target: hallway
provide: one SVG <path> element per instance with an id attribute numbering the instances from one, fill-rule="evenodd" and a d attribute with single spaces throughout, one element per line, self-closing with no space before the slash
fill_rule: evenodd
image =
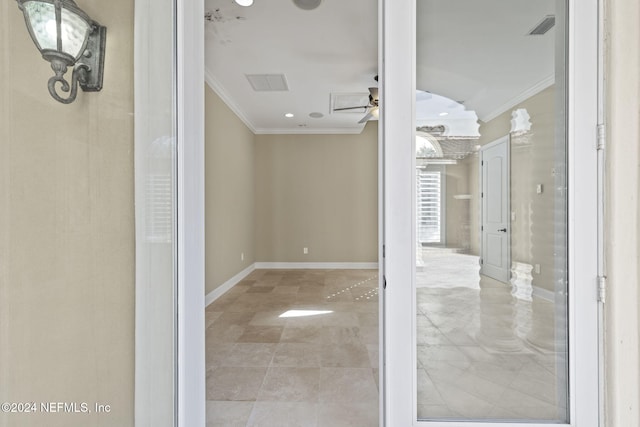
<path id="1" fill-rule="evenodd" d="M 206 308 L 207 426 L 280 426 L 378 426 L 378 282 L 376 270 L 256 270 Z"/>

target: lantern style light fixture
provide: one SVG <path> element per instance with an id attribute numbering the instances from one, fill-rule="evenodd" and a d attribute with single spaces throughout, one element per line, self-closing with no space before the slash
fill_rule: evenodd
<path id="1" fill-rule="evenodd" d="M 71 0 L 16 0 L 24 15 L 27 27 L 31 37 L 45 60 L 49 61 L 55 74 L 48 82 L 48 88 L 52 97 L 61 103 L 68 104 L 76 99 L 78 85 L 85 91 L 100 91 L 102 87 L 106 36 L 106 27 L 100 25 L 94 21 Z M 66 80 L 64 76 L 68 67 L 73 67 L 71 83 Z M 67 92 L 69 96 L 63 97 L 58 94 L 56 86 L 59 82 L 62 92 Z"/>

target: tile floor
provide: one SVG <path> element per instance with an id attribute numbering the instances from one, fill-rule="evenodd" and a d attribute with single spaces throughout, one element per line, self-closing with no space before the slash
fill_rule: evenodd
<path id="1" fill-rule="evenodd" d="M 263 426 L 267 427 L 306 426 L 378 426 L 378 283 L 376 270 L 257 270 L 209 306 L 206 311 L 207 426 Z M 526 322 L 532 311 L 531 303 L 514 307 L 507 285 L 497 304 L 483 304 L 482 291 L 476 258 L 440 253 L 438 260 L 428 259 L 417 275 L 417 355 L 418 419 L 553 420 L 563 418 L 562 388 L 563 354 L 537 350 L 521 342 L 517 349 L 492 347 L 491 341 L 507 344 L 506 336 L 524 341 L 514 330 L 514 313 L 520 311 Z M 482 333 L 489 334 L 489 345 L 482 341 Z M 286 317 L 313 312 L 319 313 L 298 317 Z"/>
<path id="2" fill-rule="evenodd" d="M 377 270 L 257 270 L 206 308 L 207 426 L 259 426 L 272 427 L 305 426 L 335 427 L 346 426 L 378 426 L 378 323 Z M 312 311 L 322 311 L 311 316 Z"/>
<path id="3" fill-rule="evenodd" d="M 559 421 L 564 419 L 566 406 L 563 387 L 566 357 L 563 352 L 542 351 L 527 344 L 526 333 L 531 327 L 532 303 L 511 298 L 510 286 L 480 275 L 478 257 L 467 255 L 434 251 L 424 253 L 424 268 L 417 268 L 417 337 L 418 419 L 475 420 L 520 420 Z"/>

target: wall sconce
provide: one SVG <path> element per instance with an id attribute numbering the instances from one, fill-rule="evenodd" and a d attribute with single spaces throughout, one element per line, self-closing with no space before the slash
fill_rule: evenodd
<path id="1" fill-rule="evenodd" d="M 94 21 L 71 0 L 16 0 L 24 15 L 27 27 L 31 37 L 45 60 L 49 61 L 55 74 L 48 82 L 48 88 L 52 97 L 61 103 L 68 104 L 76 99 L 78 83 L 84 91 L 100 91 L 102 87 L 106 36 L 106 27 L 100 25 Z M 70 84 L 64 77 L 68 67 L 74 67 Z M 68 92 L 68 97 L 61 97 L 56 90 L 56 83 L 60 83 L 60 89 L 64 92 Z"/>

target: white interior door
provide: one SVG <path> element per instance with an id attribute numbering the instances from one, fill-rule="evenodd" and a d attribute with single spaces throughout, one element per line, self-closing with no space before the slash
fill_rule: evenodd
<path id="1" fill-rule="evenodd" d="M 509 202 L 509 137 L 504 137 L 482 147 L 480 154 L 482 223 L 481 228 L 481 274 L 488 276 L 504 283 L 508 282 L 510 273 L 510 245 Z"/>

